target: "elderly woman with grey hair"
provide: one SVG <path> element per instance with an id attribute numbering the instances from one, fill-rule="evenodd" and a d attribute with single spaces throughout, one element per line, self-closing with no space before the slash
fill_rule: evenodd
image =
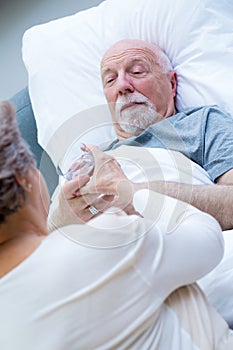
<path id="1" fill-rule="evenodd" d="M 32 155 L 20 136 L 18 131 L 12 106 L 4 101 L 0 106 L 0 293 L 0 349 L 9 350 L 22 350 L 133 349 L 177 349 L 181 350 L 202 349 L 232 349 L 233 341 L 227 325 L 209 304 L 201 291 L 194 282 L 213 268 L 221 259 L 223 252 L 223 244 L 221 230 L 215 219 L 184 203 L 180 203 L 181 210 L 176 215 L 173 210 L 177 203 L 174 199 L 147 190 L 149 204 L 145 202 L 145 195 L 141 195 L 141 190 L 134 194 L 131 205 L 140 212 L 142 207 L 146 208 L 143 212 L 144 217 L 135 215 L 100 214 L 87 224 L 67 226 L 48 234 L 46 225 L 49 202 L 49 195 L 43 178 L 35 166 Z M 117 175 L 116 182 L 122 179 L 127 180 L 116 162 L 105 162 L 113 159 L 96 149 L 92 151 L 95 161 L 95 169 L 99 165 Z M 170 212 L 174 212 L 176 225 L 170 233 L 166 225 Z M 80 187 L 91 178 L 85 175 L 73 179 Z M 151 203 L 161 204 L 160 216 L 155 217 L 155 208 Z"/>
<path id="2" fill-rule="evenodd" d="M 1 260 L 1 268 L 0 275 L 3 276 L 11 270 L 33 252 L 47 234 L 46 224 L 49 201 L 46 186 L 40 172 L 36 169 L 34 159 L 28 147 L 19 134 L 15 118 L 15 111 L 11 104 L 3 101 L 0 105 L 0 233 L 2 250 L 7 254 L 6 259 Z M 22 246 L 17 242 L 23 242 Z M 37 190 L 39 196 L 36 195 Z"/>

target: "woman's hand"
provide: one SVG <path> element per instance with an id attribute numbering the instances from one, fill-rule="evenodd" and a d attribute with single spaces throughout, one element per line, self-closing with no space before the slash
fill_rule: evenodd
<path id="1" fill-rule="evenodd" d="M 99 148 L 95 146 L 89 146 L 88 148 L 94 159 L 94 169 L 90 175 L 86 174 L 77 175 L 71 181 L 66 181 L 58 197 L 58 204 L 54 203 L 51 207 L 55 207 L 55 209 L 51 209 L 52 214 L 50 216 L 48 226 L 50 231 L 56 228 L 71 224 L 80 224 L 84 223 L 106 211 L 112 207 L 119 208 L 119 211 L 122 210 L 129 215 L 134 214 L 140 215 L 134 208 L 132 203 L 135 190 L 135 185 L 125 175 L 116 159 L 99 150 Z"/>
<path id="2" fill-rule="evenodd" d="M 57 189 L 55 194 L 54 194 L 52 203 L 50 207 L 48 222 L 48 230 L 51 231 L 60 227 L 72 224 L 81 224 L 89 220 L 92 216 L 88 209 L 88 205 L 81 196 L 77 196 L 76 192 L 89 181 L 90 177 L 89 175 L 80 175 L 76 177 L 69 181 L 66 181 L 61 190 Z"/>
<path id="3" fill-rule="evenodd" d="M 84 201 L 98 209 L 99 212 L 103 212 L 112 207 L 116 207 L 124 211 L 128 214 L 137 214 L 133 207 L 132 201 L 135 190 L 134 183 L 129 180 L 125 175 L 116 159 L 100 150 L 97 146 L 93 146 L 89 145 L 88 148 L 94 159 L 94 171 L 89 181 L 75 193 L 81 196 Z"/>

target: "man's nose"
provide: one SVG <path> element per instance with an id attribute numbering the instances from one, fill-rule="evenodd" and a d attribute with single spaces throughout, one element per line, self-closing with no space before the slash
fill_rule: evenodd
<path id="1" fill-rule="evenodd" d="M 119 75 L 118 78 L 118 93 L 121 95 L 134 92 L 134 87 L 129 77 L 126 76 L 128 75 L 123 74 L 125 75 Z"/>

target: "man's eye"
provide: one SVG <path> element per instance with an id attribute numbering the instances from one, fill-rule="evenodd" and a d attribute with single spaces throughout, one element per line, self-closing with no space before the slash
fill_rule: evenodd
<path id="1" fill-rule="evenodd" d="M 114 77 L 110 77 L 105 80 L 105 85 L 111 84 L 114 80 Z"/>
<path id="2" fill-rule="evenodd" d="M 147 72 L 144 70 L 135 70 L 131 72 L 133 73 L 131 74 L 136 75 L 143 75 Z"/>

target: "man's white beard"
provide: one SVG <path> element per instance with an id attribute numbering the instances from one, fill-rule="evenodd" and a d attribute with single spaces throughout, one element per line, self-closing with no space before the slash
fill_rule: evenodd
<path id="1" fill-rule="evenodd" d="M 135 92 L 130 95 L 126 96 L 119 96 L 117 100 L 115 111 L 116 121 L 120 124 L 121 129 L 131 134 L 136 134 L 141 132 L 146 129 L 151 125 L 159 121 L 160 119 L 155 107 L 147 97 L 137 92 Z M 129 108 L 123 109 L 124 105 L 134 102 L 139 104 Z"/>

